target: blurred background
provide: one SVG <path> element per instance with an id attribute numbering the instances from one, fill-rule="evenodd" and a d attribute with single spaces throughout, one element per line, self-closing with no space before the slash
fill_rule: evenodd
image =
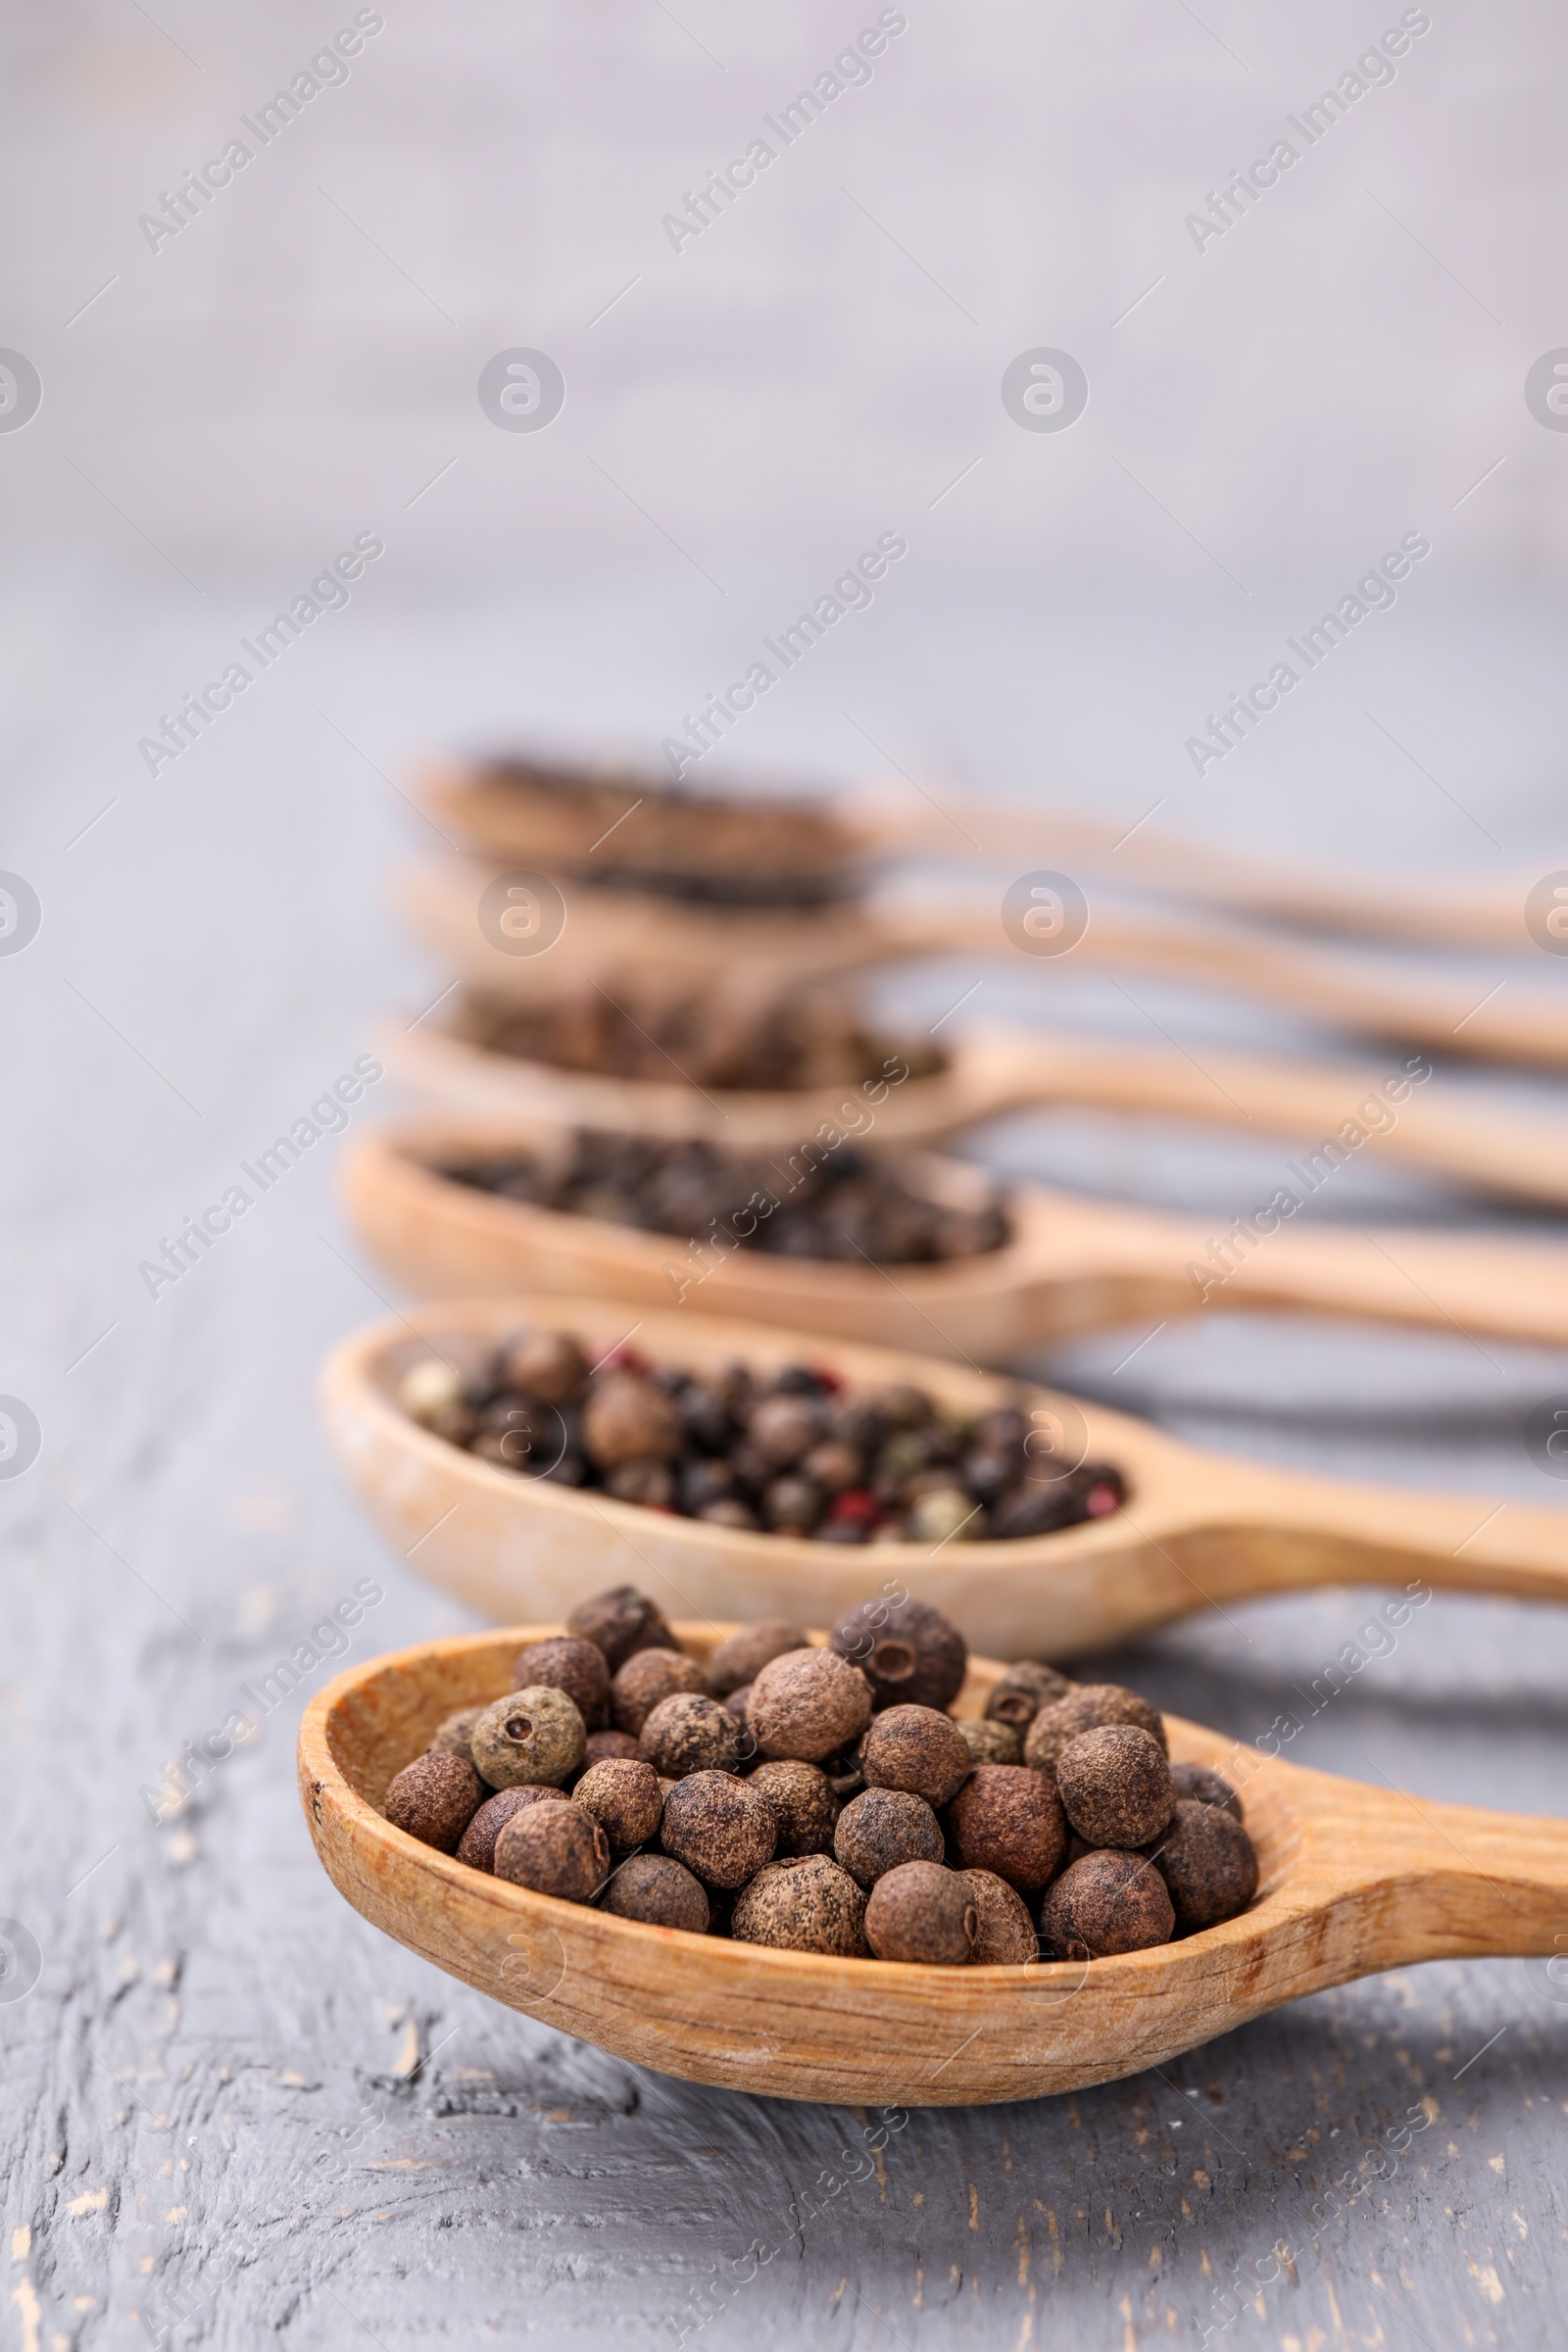
<path id="1" fill-rule="evenodd" d="M 449 984 L 388 911 L 391 873 L 439 842 L 416 805 L 422 754 L 514 743 L 660 759 L 662 744 L 884 532 L 909 552 L 735 730 L 722 755 L 730 783 L 903 783 L 958 811 L 972 794 L 1387 876 L 1531 882 L 1568 862 L 1561 786 L 1568 441 L 1547 399 L 1564 314 L 1563 23 L 1535 0 L 1459 12 L 1326 4 L 1290 21 L 1250 0 L 762 13 L 734 5 L 227 11 L 107 0 L 20 17 L 6 32 L 0 499 L 6 529 L 1 864 L 37 895 L 38 933 L 0 960 L 7 1122 L 0 1384 L 38 1417 L 38 1462 L 0 1490 L 7 1599 L 6 1899 L 39 1944 L 39 1976 L 0 2023 L 19 2096 L 6 2131 L 16 2280 L 0 2342 L 255 2341 L 391 2343 L 481 2321 L 500 2340 L 663 2341 L 695 2279 L 767 2227 L 837 2126 L 817 2115 L 663 2086 L 484 2003 L 372 1934 L 325 1886 L 299 1824 L 282 1719 L 160 1829 L 136 1793 L 360 1578 L 384 1585 L 356 1655 L 467 1623 L 379 1548 L 323 1456 L 310 1393 L 322 1350 L 391 1297 L 334 1216 L 329 1140 L 175 1287 L 150 1298 L 138 1267 L 371 1044 Z M 1053 2341 L 1015 2242 L 1011 2144 L 1097 2219 L 1055 2263 L 1056 2319 L 1080 2344 L 1178 2338 L 1208 2313 L 1207 2272 L 1273 2242 L 1284 2149 L 1431 2088 L 1453 2136 L 1421 2195 L 1293 2287 L 1290 2328 L 1381 2327 L 1380 2278 L 1415 2233 L 1409 2322 L 1427 2342 L 1530 2341 L 1542 2266 L 1551 2149 L 1522 2121 L 1526 2082 L 1567 2096 L 1556 2010 L 1498 1963 L 1329 1995 L 1203 2054 L 1216 2121 L 1197 2192 L 1164 2083 L 1113 2085 L 1078 2104 L 933 2121 L 874 2222 L 830 2216 L 743 2317 L 759 2340 L 837 2343 L 908 2342 Z M 1293 1320 L 1220 1316 L 1079 1341 L 1035 1367 L 1209 1444 L 1343 1472 L 1552 1502 L 1522 1425 L 1568 1378 L 1562 1352 Z M 1297 1753 L 1450 1798 L 1557 1810 L 1568 1642 L 1551 1613 L 1441 1598 Z M 976 979 L 972 1016 L 1287 1054 L 1346 1054 L 1343 1039 L 1248 999 L 1072 966 L 948 961 L 874 981 L 889 1008 L 930 1021 Z M 1012 1120 L 964 1145 L 999 1168 L 1230 1222 L 1279 1182 L 1278 1140 L 1060 1111 Z M 1111 1668 L 1163 1701 L 1250 1740 L 1358 1621 L 1358 1596 L 1333 1592 L 1193 1619 Z M 1197 773 L 1188 742 L 1407 533 L 1432 552 L 1245 744 Z M 142 747 L 362 534 L 385 552 L 177 759 Z M 1313 1213 L 1552 1236 L 1555 1219 L 1480 1202 L 1364 1154 Z M 1088 402 L 1064 430 L 1026 426 L 1006 371 L 1042 349 L 1077 362 Z M 504 429 L 484 370 L 519 351 L 553 362 L 564 400 L 541 430 Z M 1455 1097 L 1562 1115 L 1559 1086 L 1481 1066 L 1443 1074 Z M 1561 977 L 1524 945 L 1443 959 L 1476 994 Z M 760 138 L 775 155 L 728 204 L 700 191 Z M 1226 189 L 1284 140 L 1298 155 L 1250 205 Z M 1079 2112 L 1115 2176 L 1080 2180 Z M 1500 2054 L 1447 2089 L 1461 2058 L 1512 2026 Z M 341 2153 L 368 2114 L 383 2153 Z M 1488 2168 L 1506 2129 L 1522 2180 Z"/>

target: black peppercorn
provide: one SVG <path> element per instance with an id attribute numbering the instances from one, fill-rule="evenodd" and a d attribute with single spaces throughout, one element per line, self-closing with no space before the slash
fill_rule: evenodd
<path id="1" fill-rule="evenodd" d="M 1167 1886 L 1174 1911 L 1176 1932 L 1186 1934 L 1220 1923 L 1245 1909 L 1256 1892 L 1259 1873 L 1255 1850 L 1247 1830 L 1227 1809 L 1183 1798 L 1176 1803 L 1174 1816 L 1152 1856 Z"/>
<path id="2" fill-rule="evenodd" d="M 957 1866 L 989 1871 L 1031 1895 L 1046 1886 L 1060 1866 L 1066 1845 L 1067 1829 L 1061 1801 L 1053 1784 L 1041 1774 L 1018 1766 L 985 1765 L 976 1767 L 948 1808 L 945 1823 Z"/>
<path id="3" fill-rule="evenodd" d="M 501 1828 L 514 1814 L 536 1801 L 565 1801 L 564 1791 L 555 1786 L 519 1785 L 495 1791 L 484 1799 L 468 1824 L 456 1850 L 457 1860 L 483 1872 L 493 1872 L 495 1843 Z"/>
<path id="4" fill-rule="evenodd" d="M 700 1935 L 708 1933 L 710 1920 L 710 1899 L 700 1881 L 679 1862 L 663 1854 L 636 1854 L 613 1871 L 605 1889 L 601 1908 L 618 1917 Z"/>
<path id="5" fill-rule="evenodd" d="M 1110 1685 L 1074 1685 L 1063 1697 L 1040 1707 L 1025 1736 L 1024 1760 L 1032 1768 L 1054 1774 L 1059 1749 L 1081 1733 L 1109 1724 L 1131 1724 L 1149 1733 L 1164 1750 L 1167 1744 L 1160 1715 L 1145 1699 L 1123 1687 Z"/>
<path id="6" fill-rule="evenodd" d="M 970 1963 L 980 1930 L 979 1912 L 973 1890 L 962 1877 L 930 1861 L 909 1861 L 879 1877 L 867 1900 L 864 1924 L 865 1937 L 877 1959 L 952 1967 Z"/>
<path id="7" fill-rule="evenodd" d="M 485 1794 L 484 1786 L 470 1761 L 449 1750 L 431 1750 L 417 1757 L 395 1776 L 386 1792 L 385 1816 L 392 1825 L 444 1853 L 453 1853 Z"/>
<path id="8" fill-rule="evenodd" d="M 627 1584 L 600 1592 L 574 1607 L 566 1619 L 567 1633 L 591 1641 L 604 1654 L 612 1677 L 632 1654 L 651 1648 L 678 1650 L 677 1639 L 657 1604 Z"/>
<path id="9" fill-rule="evenodd" d="M 923 1797 L 933 1808 L 942 1806 L 956 1794 L 972 1769 L 972 1757 L 962 1734 L 951 1717 L 933 1708 L 900 1703 L 874 1716 L 860 1743 L 861 1768 L 868 1785 L 907 1790 Z"/>
<path id="10" fill-rule="evenodd" d="M 1174 1909 L 1158 1868 L 1142 1856 L 1129 1852 L 1094 1850 L 1072 1864 L 1049 1887 L 1041 1912 L 1041 1934 L 1058 1960 L 1091 1959 L 1139 1950 L 1169 1941 L 1174 1926 Z"/>
<path id="11" fill-rule="evenodd" d="M 830 1852 L 841 1806 L 825 1774 L 815 1765 L 795 1758 L 764 1761 L 749 1777 L 749 1785 L 764 1794 L 777 1816 L 778 1830 L 775 1851 L 781 1858 Z"/>
<path id="12" fill-rule="evenodd" d="M 876 1599 L 862 1603 L 839 1622 L 832 1635 L 832 1649 L 861 1668 L 870 1686 L 875 1709 L 906 1702 L 946 1710 L 962 1685 L 967 1663 L 967 1646 L 958 1629 L 936 1608 L 912 1598 L 894 1603 Z"/>
<path id="13" fill-rule="evenodd" d="M 535 1891 L 578 1903 L 590 1901 L 610 1873 L 610 1850 L 602 1828 L 585 1809 L 569 1798 L 558 1803 L 541 1803 L 516 1812 L 502 1826 L 495 1841 L 493 1875 Z"/>
<path id="14" fill-rule="evenodd" d="M 660 1837 L 666 1852 L 683 1863 L 709 1886 L 733 1890 L 745 1885 L 772 1857 L 776 1840 L 776 1818 L 766 1797 L 745 1781 L 720 1771 L 701 1771 L 672 1785 L 666 1795 Z"/>
<path id="15" fill-rule="evenodd" d="M 514 1689 L 547 1685 L 564 1690 L 577 1707 L 589 1732 L 604 1727 L 609 1709 L 610 1674 L 602 1650 L 584 1638 L 567 1636 L 553 1638 L 526 1645 L 518 1654 L 511 1670 Z"/>
<path id="16" fill-rule="evenodd" d="M 746 1718 L 761 1755 L 816 1761 L 858 1738 L 871 1717 L 871 1692 L 861 1672 L 831 1650 L 803 1648 L 778 1655 L 760 1667 L 754 1680 Z"/>
<path id="17" fill-rule="evenodd" d="M 844 1807 L 832 1837 L 835 1857 L 862 1886 L 870 1887 L 889 1871 L 910 1861 L 941 1862 L 946 1850 L 942 1830 L 931 1807 L 921 1797 L 906 1791 L 869 1788 Z"/>
<path id="18" fill-rule="evenodd" d="M 1175 1791 L 1163 1747 L 1147 1732 L 1130 1724 L 1112 1724 L 1086 1731 L 1065 1743 L 1055 1757 L 1055 1783 L 1069 1822 L 1094 1846 L 1129 1849 L 1142 1846 L 1162 1833 L 1176 1806 Z"/>
<path id="19" fill-rule="evenodd" d="M 734 1940 L 857 1959 L 868 1956 L 863 1928 L 867 1898 L 850 1875 L 825 1854 L 818 1852 L 771 1863 L 763 1867 L 736 1898 L 729 1928 Z"/>
<path id="20" fill-rule="evenodd" d="M 659 1648 L 637 1650 L 613 1676 L 611 1688 L 611 1704 L 616 1728 L 639 1736 L 649 1713 L 662 1700 L 678 1691 L 702 1691 L 705 1677 L 695 1661 L 678 1650 Z"/>
<path id="21" fill-rule="evenodd" d="M 660 1701 L 647 1715 L 640 1734 L 641 1753 L 661 1776 L 673 1780 L 683 1779 L 695 1772 L 732 1769 L 740 1757 L 746 1728 L 723 1703 L 702 1692 L 678 1691 Z"/>

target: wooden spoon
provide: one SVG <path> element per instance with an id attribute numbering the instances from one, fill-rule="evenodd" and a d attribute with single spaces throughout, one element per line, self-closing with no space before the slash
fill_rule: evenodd
<path id="1" fill-rule="evenodd" d="M 1243 1915 L 1165 1946 L 1091 1962 L 955 1969 L 802 1954 L 644 1925 L 526 1890 L 465 1866 L 391 1826 L 380 1811 L 388 1785 L 453 1708 L 502 1695 L 516 1648 L 562 1630 L 558 1622 L 421 1644 L 349 1669 L 311 1701 L 300 1729 L 297 1771 L 306 1820 L 319 1858 L 340 1893 L 374 1925 L 458 1979 L 553 2028 L 669 2077 L 760 2094 L 846 2106 L 960 2106 L 1060 2093 L 1156 2067 L 1289 2001 L 1376 1972 L 1434 1958 L 1550 1954 L 1568 1921 L 1568 1824 L 1417 1800 L 1275 1761 L 1167 1714 L 1170 1753 L 1235 1776 L 1260 1864 L 1259 1893 Z M 974 1656 L 954 1712 L 977 1717 L 1002 1666 Z M 676 1626 L 682 1644 L 701 1661 L 729 1624 Z"/>
<path id="2" fill-rule="evenodd" d="M 428 1119 L 353 1137 L 339 1162 L 342 1206 L 363 1242 L 410 1292 L 425 1297 L 534 1291 L 620 1298 L 641 1307 L 679 1304 L 803 1331 L 999 1364 L 1033 1347 L 1140 1318 L 1170 1318 L 1211 1307 L 1304 1310 L 1558 1346 L 1568 1332 L 1568 1248 L 1393 1229 L 1370 1233 L 1286 1223 L 1244 1250 L 1216 1220 L 1220 1244 L 1231 1241 L 1232 1274 L 1210 1250 L 1216 1226 L 1029 1185 L 1010 1192 L 1013 1240 L 999 1250 L 941 1264 L 897 1265 L 812 1260 L 694 1243 L 596 1217 L 540 1207 L 484 1191 L 442 1172 L 507 1154 L 550 1153 L 564 1139 L 540 1123 L 479 1124 Z M 957 1208 L 973 1208 L 992 1194 L 987 1172 L 965 1163 L 901 1152 L 897 1171 L 906 1187 Z M 774 1179 L 781 1200 L 791 1180 L 782 1169 Z"/>
<path id="3" fill-rule="evenodd" d="M 852 901 L 818 909 L 787 910 L 688 906 L 633 890 L 561 884 L 567 910 L 564 930 L 547 954 L 523 957 L 498 948 L 480 928 L 476 909 L 496 871 L 473 860 L 457 860 L 410 869 L 399 885 L 401 906 L 428 945 L 470 985 L 503 1000 L 517 1001 L 600 982 L 613 995 L 618 981 L 645 997 L 651 980 L 671 996 L 722 977 L 727 987 L 741 979 L 759 997 L 886 961 L 943 953 L 979 953 L 1006 957 L 1049 978 L 1067 958 L 1025 954 L 1003 925 L 1001 899 L 906 905 Z M 1568 1068 L 1568 997 L 1497 986 L 1494 975 L 1391 980 L 1382 967 L 1326 951 L 1239 932 L 1175 926 L 1097 908 L 1069 954 L 1075 964 L 1155 975 L 1270 1001 L 1351 1034 L 1413 1043 L 1440 1054 L 1503 1060 L 1549 1069 Z"/>
<path id="4" fill-rule="evenodd" d="M 374 1324 L 339 1344 L 324 1366 L 318 1394 L 328 1438 L 374 1524 L 416 1570 L 491 1618 L 564 1616 L 587 1595 L 626 1579 L 648 1583 L 665 1609 L 704 1616 L 781 1614 L 830 1625 L 887 1576 L 951 1613 L 977 1645 L 1004 1655 L 1060 1658 L 1124 1640 L 1195 1610 L 1267 1592 L 1327 1585 L 1429 1585 L 1547 1600 L 1568 1600 L 1568 1512 L 1338 1482 L 1197 1449 L 1145 1423 L 1093 1403 L 923 1356 L 812 1340 L 758 1325 L 609 1301 L 518 1297 L 445 1301 Z M 971 1414 L 1019 1399 L 1043 1433 L 1042 1468 L 1104 1460 L 1123 1470 L 1129 1500 L 1113 1515 L 1032 1540 L 844 1546 L 716 1526 L 504 1471 L 417 1427 L 394 1401 L 401 1374 L 430 1351 L 476 1369 L 505 1336 L 524 1325 L 570 1330 L 596 1361 L 626 1339 L 655 1361 L 711 1373 L 740 1358 L 764 1371 L 808 1357 L 859 1387 L 911 1381 L 943 1403 Z"/>
<path id="5" fill-rule="evenodd" d="M 1494 1193 L 1560 1205 L 1568 1203 L 1568 1127 L 1556 1121 L 1447 1103 L 1419 1077 L 1392 1109 L 1386 1092 L 1412 1084 L 1407 1071 L 1279 1061 L 1202 1047 L 1200 1057 L 1177 1046 L 1140 1047 L 1065 1032 L 966 1031 L 953 1041 L 946 1069 L 928 1077 L 891 1078 L 860 1086 L 714 1095 L 684 1079 L 672 1062 L 669 1083 L 583 1073 L 488 1051 L 423 1018 L 382 1030 L 377 1047 L 392 1073 L 462 1114 L 655 1136 L 703 1138 L 738 1151 L 790 1153 L 830 1130 L 886 1143 L 928 1143 L 1014 1109 L 1051 1104 L 1187 1118 L 1317 1143 L 1306 1156 L 1322 1169 L 1363 1148 Z M 1368 1137 L 1356 1109 L 1375 1102 L 1383 1131 Z M 1350 1125 L 1364 1134 L 1359 1146 L 1345 1134 Z"/>
<path id="6" fill-rule="evenodd" d="M 965 863 L 986 858 L 1017 871 L 1064 864 L 1246 914 L 1291 920 L 1327 931 L 1439 947 L 1526 951 L 1531 944 L 1525 923 L 1525 900 L 1540 878 L 1536 873 L 1370 875 L 1293 858 L 1286 862 L 1085 810 L 979 800 L 965 787 L 952 814 L 924 792 L 916 799 L 891 785 L 838 801 L 820 801 L 815 863 L 853 865 L 869 858 L 922 855 Z M 597 840 L 606 818 L 583 825 L 566 802 L 546 813 L 481 765 L 440 761 L 425 768 L 422 796 L 440 822 L 482 857 L 589 871 L 588 858 L 624 871 L 646 862 L 647 821 L 635 805 L 669 789 L 667 777 L 623 769 L 620 819 L 609 841 Z M 693 795 L 695 845 L 709 837 L 702 796 Z"/>

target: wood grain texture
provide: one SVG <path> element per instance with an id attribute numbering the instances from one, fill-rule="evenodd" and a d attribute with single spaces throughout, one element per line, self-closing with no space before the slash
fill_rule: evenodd
<path id="1" fill-rule="evenodd" d="M 1426 1959 L 1554 1953 L 1568 1899 L 1568 1825 L 1449 1806 L 1415 1814 L 1407 1798 L 1243 1754 L 1245 1816 L 1259 1858 L 1259 1892 L 1245 1914 L 1163 1947 L 1080 1964 L 957 1969 L 826 1958 L 642 1925 L 499 1882 L 424 1845 L 384 1820 L 385 1789 L 452 1709 L 502 1696 L 518 1647 L 564 1631 L 560 1623 L 422 1645 L 348 1670 L 309 1705 L 297 1747 L 301 1800 L 317 1850 L 339 1891 L 377 1926 L 483 1992 L 599 2047 L 686 2081 L 822 2104 L 914 2107 L 989 2104 L 1072 2091 L 1162 2065 L 1288 2002 L 1353 1978 Z M 1235 1744 L 1202 1727 L 1167 1719 L 1172 1758 L 1237 1771 Z M 973 1655 L 954 1714 L 980 1717 L 1003 1666 Z M 677 1639 L 699 1661 L 733 1628 L 675 1624 Z"/>

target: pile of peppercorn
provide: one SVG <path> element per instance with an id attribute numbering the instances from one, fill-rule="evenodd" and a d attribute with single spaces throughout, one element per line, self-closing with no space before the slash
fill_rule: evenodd
<path id="1" fill-rule="evenodd" d="M 785 1162 L 728 1153 L 707 1143 L 579 1131 L 555 1153 L 513 1152 L 446 1167 L 449 1178 L 508 1199 L 557 1211 L 605 1219 L 635 1229 L 796 1258 L 890 1264 L 947 1261 L 997 1250 L 1011 1238 L 1006 1214 L 996 1199 L 974 1207 L 958 1208 L 909 1190 L 885 1162 L 846 1144 L 824 1156 L 799 1153 Z"/>
<path id="2" fill-rule="evenodd" d="M 514 1661 L 510 1693 L 454 1712 L 388 1788 L 385 1812 L 392 1825 L 470 1866 L 531 1889 L 648 1924 L 807 1952 L 952 1965 L 1093 1959 L 1157 1945 L 1235 1916 L 1255 1894 L 1259 1869 L 1234 1788 L 1211 1770 L 1169 1761 L 1161 1716 L 1134 1692 L 1113 1685 L 1079 1685 L 1039 1661 L 1015 1663 L 995 1686 L 982 1720 L 956 1720 L 948 1711 L 964 1679 L 968 1654 L 960 1632 L 935 1608 L 910 1598 L 866 1601 L 844 1617 L 824 1649 L 785 1621 L 752 1622 L 716 1645 L 704 1668 L 682 1650 L 656 1603 L 621 1586 L 573 1610 L 566 1635 L 528 1644 Z"/>
<path id="3" fill-rule="evenodd" d="M 1025 1410 L 1009 1405 L 976 1416 L 954 1413 L 911 1385 L 850 1392 L 831 1371 L 796 1366 L 762 1376 L 738 1363 L 706 1378 L 648 1361 L 624 1346 L 593 1369 L 574 1338 L 554 1331 L 528 1331 L 505 1343 L 479 1377 L 467 1379 L 440 1355 L 417 1360 L 398 1385 L 399 1403 L 418 1424 L 500 1469 L 722 1526 L 841 1544 L 967 1542 L 1036 1537 L 1116 1511 L 1125 1496 L 1124 1481 L 1114 1466 L 1087 1462 L 1065 1471 L 1041 1446 Z"/>
<path id="4" fill-rule="evenodd" d="M 519 1004 L 471 994 L 457 1014 L 454 1033 L 484 1050 L 576 1071 L 729 1090 L 785 1090 L 897 1083 L 941 1069 L 944 1056 L 928 1043 L 898 1045 L 868 1032 L 840 997 L 807 991 L 763 1004 L 707 986 L 673 1004 L 642 1002 L 627 979 L 615 983 L 615 1002 L 601 990 Z"/>

